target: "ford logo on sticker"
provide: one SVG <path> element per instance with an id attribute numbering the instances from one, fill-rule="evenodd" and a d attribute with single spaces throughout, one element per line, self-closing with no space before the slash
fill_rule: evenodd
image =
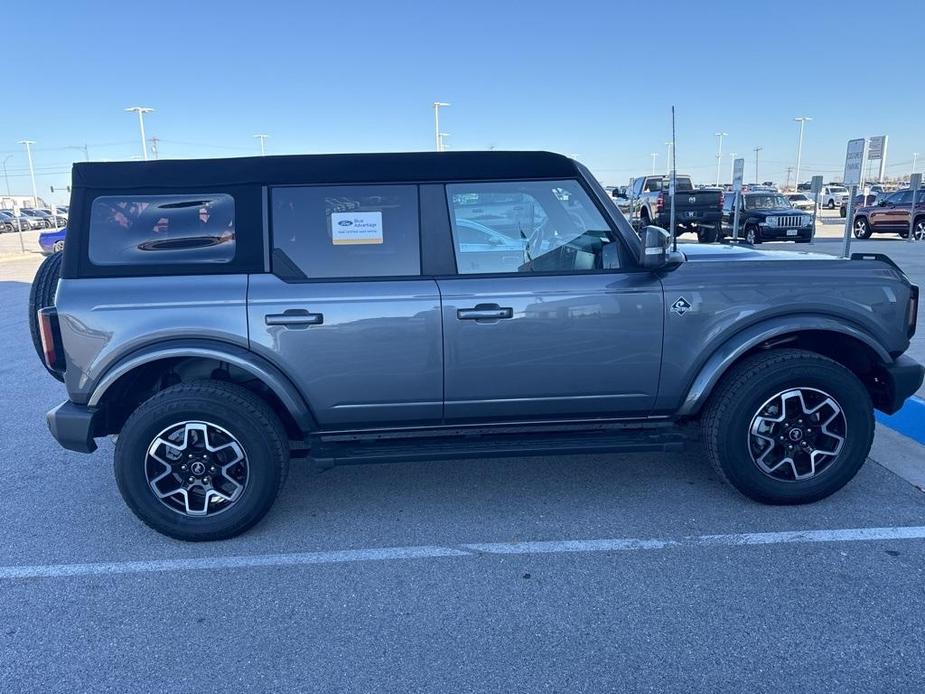
<path id="1" fill-rule="evenodd" d="M 338 226 L 346 227 L 353 226 L 353 221 L 349 220 L 342 220 L 337 222 Z"/>

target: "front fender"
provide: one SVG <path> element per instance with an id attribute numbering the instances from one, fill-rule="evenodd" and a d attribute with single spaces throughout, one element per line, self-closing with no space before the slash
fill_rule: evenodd
<path id="1" fill-rule="evenodd" d="M 307 403 L 299 391 L 283 372 L 262 357 L 240 346 L 216 341 L 191 339 L 166 341 L 146 346 L 124 357 L 107 370 L 93 386 L 86 404 L 89 408 L 98 407 L 108 389 L 123 376 L 140 367 L 159 360 L 175 358 L 207 358 L 226 362 L 252 375 L 266 385 L 279 399 L 303 432 L 307 433 L 318 429 L 317 423 Z"/>
<path id="2" fill-rule="evenodd" d="M 890 354 L 868 333 L 850 324 L 833 319 L 812 315 L 797 315 L 770 319 L 752 326 L 732 336 L 715 351 L 701 367 L 688 390 L 677 415 L 682 416 L 689 416 L 697 413 L 706 401 L 718 381 L 739 358 L 751 349 L 769 340 L 782 335 L 809 330 L 834 332 L 853 337 L 870 347 L 884 365 L 893 362 Z"/>

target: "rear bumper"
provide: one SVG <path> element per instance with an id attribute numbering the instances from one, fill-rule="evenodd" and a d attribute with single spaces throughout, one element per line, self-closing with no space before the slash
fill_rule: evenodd
<path id="1" fill-rule="evenodd" d="M 47 413 L 47 421 L 49 429 L 52 435 L 64 449 L 85 453 L 91 453 L 98 449 L 93 436 L 100 414 L 98 409 L 76 404 L 68 400 L 62 403 Z"/>
<path id="2" fill-rule="evenodd" d="M 917 392 L 922 385 L 925 378 L 925 367 L 906 355 L 901 355 L 890 365 L 883 368 L 883 377 L 885 388 L 882 397 L 878 398 L 877 409 L 891 415 L 901 409 L 906 400 Z"/>

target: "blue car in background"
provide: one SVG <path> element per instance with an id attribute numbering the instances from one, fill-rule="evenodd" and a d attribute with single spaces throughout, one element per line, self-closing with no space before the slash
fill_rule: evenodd
<path id="1" fill-rule="evenodd" d="M 42 254 L 47 256 L 59 251 L 63 250 L 67 228 L 64 227 L 59 229 L 44 231 L 39 235 L 39 244 Z"/>

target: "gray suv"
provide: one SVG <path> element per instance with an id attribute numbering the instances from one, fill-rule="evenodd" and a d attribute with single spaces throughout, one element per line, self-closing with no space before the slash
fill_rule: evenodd
<path id="1" fill-rule="evenodd" d="M 923 381 L 923 367 L 904 355 L 915 329 L 918 290 L 887 257 L 859 254 L 848 260 L 823 255 L 764 252 L 745 246 L 669 246 L 666 232 L 650 225 L 636 234 L 588 170 L 570 158 L 543 152 L 432 153 L 263 157 L 220 160 L 74 164 L 68 243 L 40 268 L 33 287 L 33 336 L 49 371 L 66 384 L 68 399 L 47 415 L 51 432 L 64 448 L 91 453 L 98 437 L 115 436 L 115 477 L 125 501 L 141 520 L 162 533 L 186 540 L 219 540 L 249 529 L 268 511 L 285 479 L 290 458 L 311 458 L 321 463 L 429 460 L 492 456 L 678 450 L 694 430 L 720 476 L 754 500 L 777 504 L 811 503 L 847 484 L 866 459 L 874 431 L 873 411 L 895 412 Z"/>

